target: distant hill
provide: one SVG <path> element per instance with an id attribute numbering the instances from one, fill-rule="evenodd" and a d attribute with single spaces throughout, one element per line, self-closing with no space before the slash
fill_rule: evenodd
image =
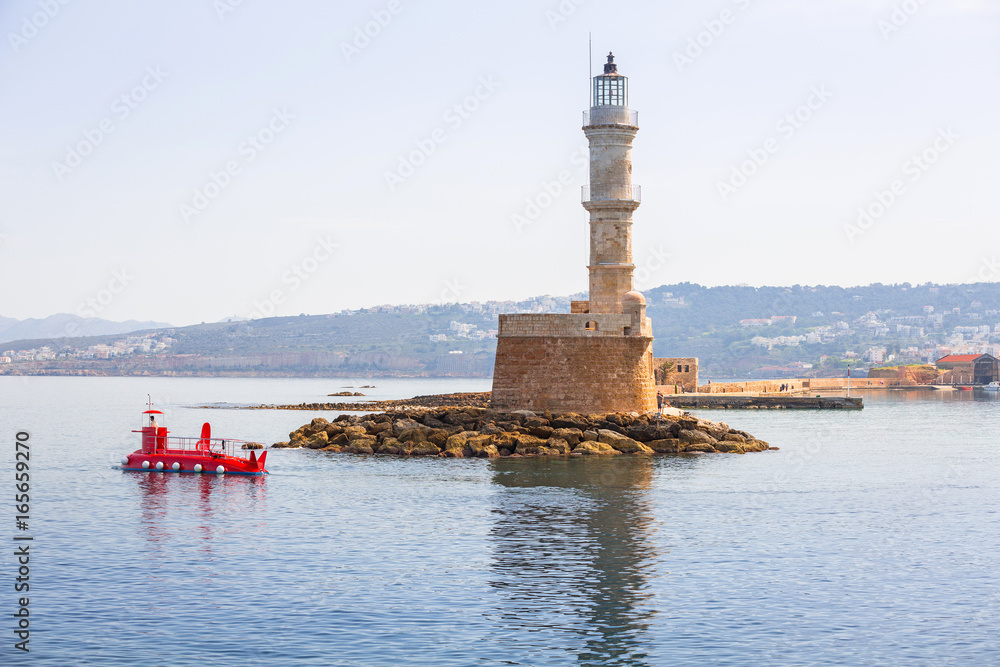
<path id="1" fill-rule="evenodd" d="M 1000 283 L 948 285 L 875 285 L 847 288 L 832 286 L 753 287 L 745 286 L 706 287 L 688 282 L 644 290 L 655 335 L 654 352 L 657 357 L 700 357 L 703 378 L 839 376 L 874 365 L 923 363 L 943 350 L 989 351 L 1000 345 Z M 120 332 L 141 329 L 151 341 L 142 351 L 116 334 L 93 335 L 95 323 L 67 338 L 72 316 L 54 316 L 58 338 L 16 335 L 21 322 L 0 332 L 0 340 L 11 341 L 3 349 L 46 351 L 0 367 L 0 374 L 35 372 L 118 374 L 335 376 L 370 375 L 488 377 L 492 372 L 496 349 L 497 316 L 501 313 L 569 312 L 572 297 L 538 297 L 524 301 L 377 307 L 325 315 L 222 322 L 175 328 L 154 323 L 107 323 Z M 0 320 L 1 330 L 11 320 Z"/>
<path id="2" fill-rule="evenodd" d="M 32 339 L 52 339 L 123 334 L 145 329 L 163 328 L 172 326 L 166 323 L 149 321 L 145 322 L 132 320 L 121 322 L 115 322 L 98 318 L 84 318 L 69 314 L 58 314 L 42 319 L 17 320 L 0 316 L 0 344 L 14 341 Z"/>

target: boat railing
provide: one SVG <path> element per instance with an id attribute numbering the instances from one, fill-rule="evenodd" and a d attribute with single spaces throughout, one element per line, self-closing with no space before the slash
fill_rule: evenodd
<path id="1" fill-rule="evenodd" d="M 249 458 L 249 450 L 262 448 L 261 444 L 248 441 L 228 438 L 210 438 L 171 436 L 167 436 L 162 444 L 166 453 L 198 453 L 210 455 L 230 456 L 245 459 Z M 162 445 L 157 443 L 158 448 Z"/>

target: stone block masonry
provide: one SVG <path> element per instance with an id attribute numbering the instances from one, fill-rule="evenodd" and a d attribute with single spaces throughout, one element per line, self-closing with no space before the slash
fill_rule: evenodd
<path id="1" fill-rule="evenodd" d="M 493 388 L 492 408 L 497 409 L 526 409 L 540 411 L 591 413 L 611 411 L 644 412 L 656 410 L 652 358 L 652 338 L 641 336 L 619 336 L 560 336 L 556 335 L 504 336 L 499 337 Z"/>

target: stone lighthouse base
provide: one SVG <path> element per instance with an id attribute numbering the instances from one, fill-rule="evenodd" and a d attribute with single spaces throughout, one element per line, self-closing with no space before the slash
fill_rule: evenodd
<path id="1" fill-rule="evenodd" d="M 651 336 L 632 335 L 636 322 L 631 315 L 601 314 L 535 314 L 529 315 L 501 315 L 492 397 L 492 408 L 503 410 L 527 409 L 535 411 L 572 412 L 587 414 L 602 412 L 648 412 L 656 409 L 655 387 Z"/>

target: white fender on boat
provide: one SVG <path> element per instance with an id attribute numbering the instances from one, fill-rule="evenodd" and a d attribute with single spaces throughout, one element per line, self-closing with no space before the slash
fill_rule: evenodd
<path id="1" fill-rule="evenodd" d="M 194 467 L 194 472 L 199 473 L 203 472 L 203 466 L 200 464 L 196 464 Z"/>
<path id="2" fill-rule="evenodd" d="M 174 462 L 171 467 L 173 471 L 178 471 L 182 468 L 179 462 Z"/>
<path id="3" fill-rule="evenodd" d="M 148 469 L 150 466 L 150 464 L 148 460 L 142 462 L 142 466 L 144 469 Z"/>
<path id="4" fill-rule="evenodd" d="M 164 465 L 162 461 L 158 461 L 155 466 L 156 470 L 162 470 L 164 469 Z"/>
<path id="5" fill-rule="evenodd" d="M 224 466 L 221 465 L 217 467 L 216 472 L 219 474 L 224 474 L 226 471 L 224 467 Z"/>
<path id="6" fill-rule="evenodd" d="M 129 461 L 129 457 L 128 456 L 121 458 L 121 462 L 123 466 L 126 465 L 128 465 Z"/>

